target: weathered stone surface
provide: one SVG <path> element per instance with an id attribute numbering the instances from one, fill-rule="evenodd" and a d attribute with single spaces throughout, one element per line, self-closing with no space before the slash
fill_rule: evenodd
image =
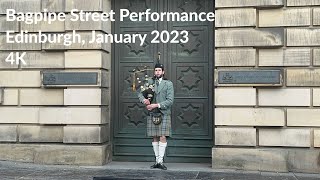
<path id="1" fill-rule="evenodd" d="M 110 0 L 102 0 L 102 5 L 104 13 L 105 12 L 109 12 L 113 9 L 115 9 L 111 6 L 113 6 L 112 3 L 112 1 Z"/>
<path id="2" fill-rule="evenodd" d="M 4 32 L 3 33 L 7 31 L 11 31 L 18 32 L 19 30 L 19 23 L 16 21 L 6 21 L 6 16 L 0 16 L 0 32 Z"/>
<path id="3" fill-rule="evenodd" d="M 23 13 L 30 12 L 40 12 L 41 10 L 41 0 L 1 0 L 0 3 L 0 14 L 6 14 L 6 10 L 9 9 L 14 9 L 18 12 L 25 12 Z"/>
<path id="4" fill-rule="evenodd" d="M 48 164 L 81 165 L 85 165 L 89 166 L 92 165 L 99 166 L 103 165 L 110 159 L 111 153 L 111 145 L 108 144 L 104 145 L 60 145 L 56 144 L 48 145 L 19 144 L 0 144 L 0 160 L 14 161 L 27 162 L 31 162 L 39 164 Z"/>
<path id="5" fill-rule="evenodd" d="M 34 145 L 16 144 L 7 144 L 1 143 L 0 146 L 0 160 L 7 161 L 12 161 L 29 162 L 33 162 L 34 156 Z"/>
<path id="6" fill-rule="evenodd" d="M 50 23 L 52 24 L 50 24 L 46 21 L 39 22 L 36 24 L 28 24 L 24 22 L 21 22 L 21 29 L 22 31 L 35 32 L 40 32 L 38 31 L 45 32 L 64 32 L 65 30 L 65 22 L 63 21 L 59 21 L 57 20 Z"/>
<path id="7" fill-rule="evenodd" d="M 0 87 L 0 106 L 3 102 L 4 100 L 4 89 Z"/>
<path id="8" fill-rule="evenodd" d="M 19 91 L 18 89 L 13 89 L 9 88 L 11 89 L 4 89 L 3 96 L 3 101 L 2 105 L 18 105 Z"/>
<path id="9" fill-rule="evenodd" d="M 50 107 L 51 108 L 40 108 L 39 122 L 42 124 L 78 124 L 80 125 L 85 124 L 104 124 L 109 122 L 110 121 L 110 117 L 109 110 L 106 108 L 72 108 L 58 107 L 54 108 Z"/>
<path id="10" fill-rule="evenodd" d="M 288 69 L 287 72 L 287 86 L 320 86 L 320 69 Z"/>
<path id="11" fill-rule="evenodd" d="M 109 131 L 107 125 L 101 126 L 82 126 L 68 125 L 63 128 L 63 135 L 64 133 L 63 142 L 66 143 L 103 143 L 109 140 Z"/>
<path id="12" fill-rule="evenodd" d="M 9 56 L 12 51 L 9 51 L 5 52 L 0 52 L 0 67 L 1 71 L 3 69 L 18 69 L 18 66 L 20 66 L 15 63 L 17 62 L 10 63 L 12 62 L 6 62 L 5 59 Z M 16 56 L 16 54 L 13 55 Z"/>
<path id="13" fill-rule="evenodd" d="M 267 148 L 269 149 L 261 148 L 250 149 L 246 148 L 213 148 L 212 151 L 212 167 L 214 168 L 236 169 L 247 170 L 268 171 L 283 172 L 300 172 L 319 173 L 320 166 L 318 162 L 320 150 L 318 149 L 303 149 L 293 148 L 283 149 Z"/>
<path id="14" fill-rule="evenodd" d="M 66 18 L 66 23 L 65 21 L 66 26 L 66 30 L 100 30 L 107 33 L 111 33 L 111 21 L 92 21 L 91 16 L 91 15 L 89 16 L 90 20 L 88 21 L 71 21 L 72 16 L 70 15 L 69 14 Z"/>
<path id="15" fill-rule="evenodd" d="M 0 128 L 0 142 L 16 142 L 17 140 L 17 125 L 1 125 Z"/>
<path id="16" fill-rule="evenodd" d="M 63 142 L 63 126 L 44 126 L 28 125 L 18 126 L 19 138 L 19 142 Z"/>
<path id="17" fill-rule="evenodd" d="M 256 50 L 251 48 L 244 48 L 240 49 L 216 49 L 215 52 L 215 66 L 255 66 L 256 60 Z"/>
<path id="18" fill-rule="evenodd" d="M 319 46 L 320 44 L 320 29 L 293 29 L 289 28 L 288 30 L 287 28 L 287 46 Z"/>
<path id="19" fill-rule="evenodd" d="M 60 52 L 27 52 L 24 58 L 24 59 L 26 62 L 26 64 L 21 64 L 21 67 L 26 69 L 29 68 L 43 68 L 47 69 L 56 68 L 64 68 L 64 53 Z"/>
<path id="20" fill-rule="evenodd" d="M 279 66 L 283 65 L 284 61 L 284 54 L 283 49 L 259 49 L 259 66 Z"/>
<path id="21" fill-rule="evenodd" d="M 64 68 L 64 53 L 60 52 L 33 52 L 28 51 L 23 58 L 26 64 L 20 62 L 21 66 L 21 68 L 47 68 L 45 69 L 54 68 Z M 1 52 L 0 55 L 0 69 L 16 69 L 19 67 L 18 66 L 15 61 L 12 65 L 11 62 L 5 62 L 4 60 L 8 57 L 10 52 Z M 13 52 L 15 57 L 17 52 Z"/>
<path id="22" fill-rule="evenodd" d="M 316 66 L 320 66 L 320 49 L 314 49 L 313 52 L 313 65 Z"/>
<path id="23" fill-rule="evenodd" d="M 320 110 L 318 109 L 288 109 L 287 112 L 287 126 L 295 126 L 306 127 L 311 126 L 309 127 L 316 126 L 320 126 Z"/>
<path id="24" fill-rule="evenodd" d="M 63 105 L 64 99 L 64 93 L 63 89 L 21 89 L 20 92 L 20 105 Z"/>
<path id="25" fill-rule="evenodd" d="M 11 51 L 18 50 L 25 50 L 23 51 L 30 50 L 41 50 L 41 43 L 7 43 L 6 40 L 6 34 L 0 34 L 0 49 L 3 50 L 7 50 Z M 7 37 L 11 39 L 9 40 L 12 40 L 11 36 L 15 36 L 15 34 L 9 34 L 11 35 Z"/>
<path id="26" fill-rule="evenodd" d="M 284 44 L 284 32 L 283 28 L 261 28 L 259 29 L 236 29 L 232 30 L 228 29 L 222 29 L 216 30 L 215 35 L 215 39 L 216 47 L 238 47 L 245 46 L 266 47 L 276 47 L 283 46 Z"/>
<path id="27" fill-rule="evenodd" d="M 248 170 L 267 171 L 284 172 L 288 171 L 286 156 L 287 155 L 286 151 L 279 149 L 266 149 L 256 148 L 252 149 L 244 148 L 212 148 L 212 165 L 213 169 L 235 169 Z"/>
<path id="28" fill-rule="evenodd" d="M 245 126 L 285 126 L 284 111 L 283 109 L 267 108 L 215 108 L 215 125 L 224 125 Z"/>
<path id="29" fill-rule="evenodd" d="M 288 149 L 288 168 L 290 172 L 297 172 L 316 173 L 320 173 L 319 155 L 320 153 L 319 149 Z"/>
<path id="30" fill-rule="evenodd" d="M 55 145 L 57 144 L 49 145 L 43 145 L 21 144 L 0 144 L 0 159 L 10 161 L 31 162 L 41 164 L 54 164 L 77 165 L 93 165 L 100 166 L 105 164 L 110 159 L 111 155 L 111 146 L 107 144 L 108 145 L 96 145 L 92 146 L 84 145 L 86 146 L 76 145 Z"/>
<path id="31" fill-rule="evenodd" d="M 42 9 L 43 12 L 43 9 L 48 9 L 49 12 L 64 12 L 65 10 L 65 0 L 43 0 L 41 1 Z"/>
<path id="32" fill-rule="evenodd" d="M 111 155 L 111 145 L 108 144 L 104 145 L 60 145 L 56 144 L 48 145 L 19 144 L 6 144 L 2 143 L 0 146 L 0 160 L 11 161 L 29 162 L 33 163 L 42 164 L 53 164 L 76 165 L 99 166 L 103 165 L 110 159 Z"/>
<path id="33" fill-rule="evenodd" d="M 254 88 L 216 88 L 215 91 L 215 105 L 217 106 L 221 105 L 222 106 L 236 105 L 243 106 L 255 106 L 256 104 L 256 89 Z"/>
<path id="34" fill-rule="evenodd" d="M 259 52 L 259 66 L 309 66 L 311 63 L 311 49 L 307 48 L 305 49 L 285 49 L 287 50 L 281 49 L 260 49 Z"/>
<path id="35" fill-rule="evenodd" d="M 82 41 L 86 40 L 88 42 L 84 43 L 86 42 L 83 43 L 84 49 L 86 48 L 91 49 L 92 47 L 96 47 L 98 46 L 97 43 L 88 44 L 89 37 L 89 33 L 83 34 L 86 32 L 75 32 L 76 37 L 75 39 L 65 40 L 63 37 L 57 38 L 58 39 L 54 42 L 46 42 L 42 44 L 42 49 L 45 50 L 66 50 L 72 46 L 74 44 L 78 43 L 79 37 L 80 37 Z M 73 32 L 67 32 L 64 35 L 72 38 Z M 73 42 L 74 41 L 76 42 Z"/>
<path id="36" fill-rule="evenodd" d="M 311 136 L 310 129 L 259 129 L 259 145 L 262 146 L 280 146 L 301 147 L 309 147 L 311 146 L 310 141 Z"/>
<path id="37" fill-rule="evenodd" d="M 311 63 L 311 49 L 307 48 L 305 49 L 286 49 L 284 52 L 284 60 L 283 65 L 286 66 L 309 66 Z"/>
<path id="38" fill-rule="evenodd" d="M 320 25 L 320 8 L 314 8 L 313 11 L 313 25 Z M 320 5 L 320 0 L 319 3 Z"/>
<path id="39" fill-rule="evenodd" d="M 310 93 L 310 89 L 259 89 L 258 92 L 258 104 L 261 106 L 309 106 L 311 105 L 310 98 L 311 94 Z"/>
<path id="40" fill-rule="evenodd" d="M 111 81 L 110 72 L 105 71 L 101 71 L 101 87 L 111 87 Z"/>
<path id="41" fill-rule="evenodd" d="M 0 71 L 0 83 L 2 87 L 40 87 L 40 72 L 38 71 Z"/>
<path id="42" fill-rule="evenodd" d="M 63 40 L 63 38 L 60 38 L 60 42 L 52 43 L 47 42 L 43 44 L 42 49 L 47 50 L 79 50 L 83 49 L 88 50 L 104 50 L 108 52 L 111 52 L 111 43 L 103 43 L 97 42 L 89 43 L 92 39 L 92 33 L 90 32 L 77 32 L 77 33 L 81 38 L 82 41 L 80 42 L 71 43 L 70 45 L 65 43 L 66 41 Z M 96 34 L 104 34 L 104 33 L 97 31 Z M 65 34 L 67 34 L 72 35 L 71 31 Z M 84 41 L 84 43 L 81 42 Z"/>
<path id="43" fill-rule="evenodd" d="M 105 164 L 107 159 L 111 152 L 110 145 L 91 145 L 93 146 L 87 145 L 40 145 L 34 148 L 34 162 L 41 164 L 54 164 L 77 165 L 96 165 L 100 166 Z"/>
<path id="44" fill-rule="evenodd" d="M 320 5 L 320 0 L 287 0 L 287 6 L 309 6 Z"/>
<path id="45" fill-rule="evenodd" d="M 311 25 L 310 9 L 276 9 L 272 10 L 259 10 L 259 27 L 267 27 L 286 26 L 307 26 Z"/>
<path id="46" fill-rule="evenodd" d="M 102 89 L 77 89 L 69 88 L 64 90 L 64 105 L 109 105 L 110 98 L 110 94 L 108 90 L 104 88 Z"/>
<path id="47" fill-rule="evenodd" d="M 313 106 L 320 106 L 320 89 L 318 88 L 314 88 L 313 91 Z"/>
<path id="48" fill-rule="evenodd" d="M 111 54 L 103 51 L 97 51 L 93 50 L 95 51 L 69 51 L 65 52 L 65 68 L 96 68 L 111 69 Z"/>
<path id="49" fill-rule="evenodd" d="M 252 8 L 244 8 L 242 9 L 220 9 L 215 11 L 216 15 L 215 22 L 215 27 L 229 27 L 248 26 L 256 26 L 256 9 Z"/>
<path id="50" fill-rule="evenodd" d="M 7 124 L 18 124 L 34 123 L 38 123 L 39 109 L 40 108 L 28 108 L 10 107 L 0 107 L 0 115 L 1 113 L 0 123 Z"/>
<path id="51" fill-rule="evenodd" d="M 314 132 L 314 147 L 320 147 L 320 129 L 315 129 Z"/>
<path id="52" fill-rule="evenodd" d="M 227 0 L 229 1 L 221 0 L 216 0 L 215 2 L 215 6 L 216 8 L 229 7 L 247 7 L 245 6 L 254 7 L 272 7 L 283 6 L 284 4 L 283 0 Z"/>
<path id="53" fill-rule="evenodd" d="M 88 43 L 91 41 L 92 37 L 92 33 L 83 32 L 79 32 L 79 33 L 84 41 L 85 40 L 86 43 L 85 44 L 79 43 L 74 43 L 70 46 L 67 46 L 66 50 L 67 49 L 76 49 L 74 50 L 81 49 L 100 49 L 104 50 L 108 52 L 111 52 L 111 43 L 96 43 L 98 42 L 92 43 Z M 96 34 L 105 34 L 102 32 L 96 32 Z"/>
<path id="54" fill-rule="evenodd" d="M 88 4 L 86 0 L 66 0 L 66 11 L 71 11 L 72 9 L 76 9 L 86 11 L 104 11 L 105 4 L 110 3 L 110 0 L 93 0 L 89 2 Z"/>
<path id="55" fill-rule="evenodd" d="M 216 128 L 215 131 L 215 145 L 226 145 L 245 146 L 256 146 L 256 129 L 254 128 Z"/>

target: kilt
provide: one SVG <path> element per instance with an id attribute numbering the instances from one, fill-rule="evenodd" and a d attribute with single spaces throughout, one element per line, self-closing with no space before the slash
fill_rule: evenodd
<path id="1" fill-rule="evenodd" d="M 152 117 L 150 116 L 151 115 L 147 116 L 147 136 L 171 136 L 171 116 L 169 115 L 162 115 L 162 121 L 159 125 L 155 125 L 152 121 Z"/>

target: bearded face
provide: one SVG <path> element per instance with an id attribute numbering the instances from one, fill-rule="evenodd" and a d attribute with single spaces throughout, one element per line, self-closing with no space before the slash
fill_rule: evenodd
<path id="1" fill-rule="evenodd" d="M 154 75 L 155 73 L 156 78 L 158 78 L 158 79 L 162 77 L 163 77 L 164 73 L 165 72 L 161 69 L 163 68 L 155 68 Z"/>

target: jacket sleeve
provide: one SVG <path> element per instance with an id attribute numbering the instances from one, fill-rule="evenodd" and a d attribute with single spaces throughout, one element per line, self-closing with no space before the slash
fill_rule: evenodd
<path id="1" fill-rule="evenodd" d="M 138 93 L 138 97 L 140 102 L 143 103 L 144 98 L 145 99 L 141 92 L 140 88 L 137 92 Z"/>
<path id="2" fill-rule="evenodd" d="M 160 109 L 167 110 L 165 109 L 171 108 L 172 104 L 173 106 L 174 98 L 174 91 L 173 84 L 170 80 L 168 83 L 169 84 L 168 87 L 166 95 L 166 100 L 162 102 L 160 102 Z"/>

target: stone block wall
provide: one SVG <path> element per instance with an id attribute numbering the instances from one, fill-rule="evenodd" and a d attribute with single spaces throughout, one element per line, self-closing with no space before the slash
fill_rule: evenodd
<path id="1" fill-rule="evenodd" d="M 215 69 L 232 70 L 240 70 L 253 69 L 257 70 L 270 69 L 280 69 L 284 71 L 282 87 L 261 87 L 253 85 L 244 87 L 239 84 L 231 87 L 215 86 L 215 137 L 215 146 L 212 152 L 213 168 L 220 168 L 284 172 L 288 171 L 320 173 L 320 140 L 319 136 L 320 126 L 320 93 L 319 89 L 320 85 L 320 47 L 320 0 L 215 0 L 216 19 L 215 24 Z"/>
<path id="2" fill-rule="evenodd" d="M 212 150 L 213 168 L 220 168 L 269 171 L 320 172 L 320 47 L 320 0 L 215 0 L 216 15 L 215 28 L 215 69 L 239 70 L 254 69 L 284 69 L 284 82 L 282 87 L 235 86 L 229 87 L 220 86 L 215 88 L 214 127 L 215 146 Z M 75 44 L 66 47 L 62 43 L 52 44 L 6 44 L 5 39 L 5 31 L 12 30 L 18 33 L 25 30 L 33 33 L 41 30 L 47 33 L 70 33 L 72 29 L 79 31 L 83 38 L 89 37 L 91 30 L 96 30 L 100 33 L 108 33 L 112 30 L 110 22 L 72 22 L 67 18 L 67 22 L 43 23 L 30 25 L 19 22 L 5 22 L 6 9 L 11 8 L 23 12 L 38 12 L 46 9 L 56 12 L 69 12 L 75 8 L 91 12 L 107 11 L 111 9 L 111 0 L 93 0 L 89 2 L 84 0 L 1 0 L 0 6 L 0 160 L 7 160 L 51 164 L 96 165 L 106 164 L 111 158 L 110 123 L 110 102 L 111 44 Z M 63 72 L 97 72 L 99 81 L 95 86 L 68 86 L 44 87 L 42 73 L 49 70 Z M 11 65 L 3 61 L 11 51 L 18 52 L 28 51 L 25 60 L 27 64 Z"/>
<path id="3" fill-rule="evenodd" d="M 69 17 L 65 22 L 56 21 L 52 24 L 42 23 L 29 25 L 23 22 L 6 22 L 5 17 L 6 9 L 12 8 L 19 12 L 40 12 L 44 9 L 55 12 L 69 12 L 72 8 L 92 12 L 99 12 L 106 11 L 111 8 L 111 0 L 93 0 L 89 2 L 84 0 L 2 0 L 0 4 L 0 132 L 0 160 L 7 160 L 51 164 L 94 165 L 102 165 L 111 160 L 110 122 L 110 100 L 111 44 L 74 44 L 70 46 L 65 46 L 61 43 L 53 44 L 46 43 L 22 44 L 6 44 L 5 39 L 5 32 L 10 29 L 16 32 L 27 31 L 32 33 L 40 30 L 47 33 L 69 33 L 73 30 L 77 30 L 84 37 L 91 35 L 91 30 L 95 30 L 100 33 L 111 33 L 111 24 L 107 22 L 71 22 Z M 44 87 L 42 73 L 47 70 L 62 72 L 96 72 L 98 76 L 98 83 L 93 86 L 82 85 L 78 86 L 72 86 Z M 11 65 L 3 60 L 12 52 L 28 52 L 24 59 L 27 64 Z"/>

